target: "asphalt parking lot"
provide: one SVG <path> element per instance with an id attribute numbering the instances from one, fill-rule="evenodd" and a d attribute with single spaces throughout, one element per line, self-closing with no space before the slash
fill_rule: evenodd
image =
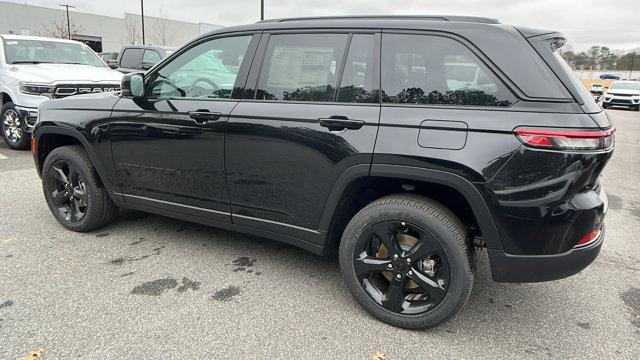
<path id="1" fill-rule="evenodd" d="M 336 258 L 323 258 L 276 242 L 143 213 L 123 211 L 110 226 L 84 235 L 67 231 L 49 214 L 30 153 L 14 151 L 0 143 L 0 359 L 15 359 L 42 348 L 46 359 L 217 358 L 223 359 L 262 358 L 377 359 L 434 358 L 640 358 L 640 145 L 640 112 L 609 110 L 617 129 L 617 149 L 604 174 L 603 184 L 610 201 L 605 245 L 595 263 L 577 276 L 549 283 L 527 284 L 493 284 L 485 254 L 480 255 L 476 286 L 465 309 L 449 322 L 429 331 L 409 331 L 388 326 L 367 315 L 352 299 L 341 279 Z"/>

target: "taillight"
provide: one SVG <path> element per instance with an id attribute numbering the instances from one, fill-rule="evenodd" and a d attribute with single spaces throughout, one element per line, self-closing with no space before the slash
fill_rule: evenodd
<path id="1" fill-rule="evenodd" d="M 587 130 L 565 129 L 520 128 L 514 129 L 514 132 L 519 139 L 526 145 L 531 147 L 555 150 L 602 150 L 607 149 L 613 146 L 615 133 L 615 129 L 603 130 Z"/>
<path id="2" fill-rule="evenodd" d="M 602 230 L 600 226 L 599 228 L 590 232 L 583 237 L 574 247 L 574 248 L 578 248 L 587 246 L 594 242 L 598 239 L 600 235 Z"/>

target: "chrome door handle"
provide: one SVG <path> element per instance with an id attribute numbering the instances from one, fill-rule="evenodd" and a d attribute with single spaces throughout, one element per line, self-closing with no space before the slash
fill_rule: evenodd
<path id="1" fill-rule="evenodd" d="M 365 123 L 363 120 L 359 120 L 349 119 L 344 116 L 332 116 L 328 118 L 319 118 L 318 123 L 322 126 L 327 128 L 332 131 L 339 131 L 347 129 L 354 130 L 360 129 Z"/>
<path id="2" fill-rule="evenodd" d="M 210 122 L 219 120 L 221 118 L 222 114 L 218 112 L 211 112 L 207 110 L 198 110 L 194 111 L 189 111 L 188 114 L 189 117 L 194 120 L 195 123 L 202 125 Z"/>

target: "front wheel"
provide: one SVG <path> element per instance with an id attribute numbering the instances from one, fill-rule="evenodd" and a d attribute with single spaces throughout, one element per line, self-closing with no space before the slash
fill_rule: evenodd
<path id="1" fill-rule="evenodd" d="M 26 130 L 26 124 L 17 111 L 14 104 L 10 102 L 8 102 L 2 107 L 0 117 L 1 121 L 0 125 L 3 139 L 8 146 L 15 150 L 24 150 L 28 148 L 30 144 L 31 135 Z"/>
<path id="2" fill-rule="evenodd" d="M 474 280 L 474 271 L 473 249 L 467 240 L 465 227 L 449 209 L 430 199 L 418 196 L 402 195 L 393 195 L 376 200 L 357 213 L 347 226 L 343 235 L 340 247 L 340 267 L 347 286 L 354 297 L 369 313 L 386 323 L 404 328 L 421 329 L 437 325 L 447 320 L 462 308 L 471 293 Z"/>
<path id="3" fill-rule="evenodd" d="M 46 158 L 42 172 L 43 191 L 48 205 L 55 218 L 65 227 L 73 231 L 86 232 L 104 226 L 114 218 L 118 209 L 109 197 L 106 189 L 102 184 L 93 165 L 84 149 L 77 145 L 55 148 Z"/>

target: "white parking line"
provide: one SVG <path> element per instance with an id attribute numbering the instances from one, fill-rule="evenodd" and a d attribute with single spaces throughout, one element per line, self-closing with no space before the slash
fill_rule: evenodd
<path id="1" fill-rule="evenodd" d="M 0 160 L 8 159 L 9 158 L 1 153 L 0 154 Z"/>

